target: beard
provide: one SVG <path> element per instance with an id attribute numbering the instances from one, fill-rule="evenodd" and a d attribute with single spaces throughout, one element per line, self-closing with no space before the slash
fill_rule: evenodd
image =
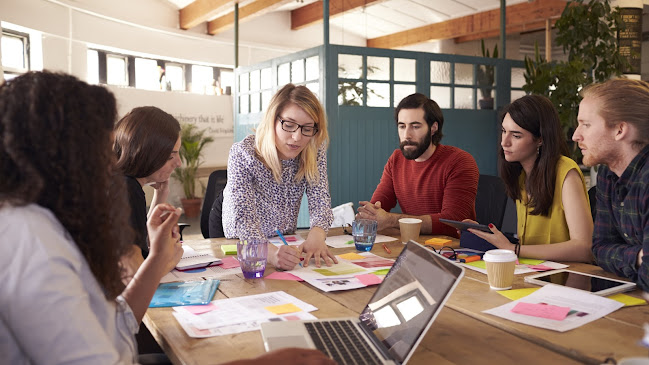
<path id="1" fill-rule="evenodd" d="M 429 129 L 427 134 L 422 141 L 418 142 L 410 141 L 404 141 L 400 143 L 400 149 L 402 153 L 405 158 L 410 160 L 414 160 L 418 158 L 428 149 L 431 144 L 432 138 L 432 134 Z M 404 146 L 416 146 L 415 150 L 409 149 L 405 149 Z"/>

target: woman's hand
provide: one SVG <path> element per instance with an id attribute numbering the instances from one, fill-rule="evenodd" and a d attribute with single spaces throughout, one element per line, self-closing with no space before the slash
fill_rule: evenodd
<path id="1" fill-rule="evenodd" d="M 182 210 L 165 203 L 155 206 L 147 222 L 147 226 L 150 245 L 150 252 L 148 257 L 157 262 L 166 273 L 172 270 L 182 257 L 183 251 L 180 241 L 179 229 L 177 223 Z"/>
<path id="2" fill-rule="evenodd" d="M 321 267 L 321 258 L 325 262 L 327 266 L 331 266 L 334 263 L 338 264 L 337 258 L 329 250 L 325 242 L 326 234 L 324 230 L 318 227 L 313 227 L 309 233 L 306 240 L 298 248 L 298 254 L 300 257 L 303 251 L 306 255 L 304 261 L 304 266 L 307 267 L 312 256 L 313 257 L 318 268 Z"/>
<path id="3" fill-rule="evenodd" d="M 471 228 L 468 231 L 490 243 L 500 249 L 506 249 L 514 251 L 516 246 L 508 240 L 491 222 L 488 226 L 492 233 L 492 234 Z M 478 223 L 474 221 L 466 218 L 463 222 L 478 224 Z"/>
<path id="4" fill-rule="evenodd" d="M 269 243 L 268 252 L 268 261 L 278 269 L 287 270 L 291 270 L 300 263 L 300 254 L 296 246 L 283 245 L 278 248 L 275 246 Z"/>

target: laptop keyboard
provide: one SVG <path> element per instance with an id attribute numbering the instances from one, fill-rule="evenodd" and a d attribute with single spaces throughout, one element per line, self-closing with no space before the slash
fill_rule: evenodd
<path id="1" fill-rule="evenodd" d="M 339 320 L 323 321 L 321 320 L 317 322 L 306 322 L 305 325 L 307 330 L 318 349 L 328 355 L 338 363 L 342 365 L 353 364 L 365 364 L 369 365 L 378 364 L 382 362 L 363 338 L 351 320 Z"/>

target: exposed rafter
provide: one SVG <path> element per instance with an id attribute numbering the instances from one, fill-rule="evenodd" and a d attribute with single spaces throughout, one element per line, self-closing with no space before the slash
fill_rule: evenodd
<path id="1" fill-rule="evenodd" d="M 220 12 L 229 7 L 234 8 L 235 1 L 231 0 L 196 0 L 179 11 L 179 20 L 180 28 L 186 30 L 206 21 L 215 16 Z"/>
<path id="2" fill-rule="evenodd" d="M 542 30 L 546 28 L 546 21 L 537 21 L 539 22 L 534 22 L 509 26 L 507 26 L 506 31 L 507 35 L 513 34 L 517 34 Z M 499 29 L 495 30 L 489 31 L 484 32 L 476 33 L 466 36 L 456 37 L 454 39 L 456 43 L 461 43 L 470 41 L 496 37 L 499 36 Z M 559 17 L 548 19 L 550 22 L 550 26 L 553 27 Z"/>
<path id="3" fill-rule="evenodd" d="M 448 39 L 468 40 L 484 38 L 498 34 L 500 27 L 500 9 L 492 10 L 428 25 L 388 35 L 367 40 L 367 47 L 384 48 L 395 48 L 428 41 Z M 508 33 L 523 30 L 531 30 L 533 24 L 543 24 L 538 29 L 545 29 L 545 19 L 554 19 L 560 16 L 567 3 L 562 0 L 537 0 L 531 3 L 526 2 L 513 5 L 507 7 L 506 27 Z"/>
<path id="4" fill-rule="evenodd" d="M 323 21 L 323 1 L 318 1 L 291 11 L 291 29 L 296 30 Z M 334 17 L 352 9 L 380 2 L 385 0 L 330 0 L 329 3 L 330 12 L 329 13 L 330 17 Z"/>
<path id="5" fill-rule="evenodd" d="M 239 21 L 263 15 L 273 11 L 281 6 L 294 1 L 295 0 L 257 0 L 245 6 L 244 6 L 239 9 Z M 208 22 L 208 33 L 212 35 L 217 34 L 234 26 L 234 12 L 231 12 Z"/>

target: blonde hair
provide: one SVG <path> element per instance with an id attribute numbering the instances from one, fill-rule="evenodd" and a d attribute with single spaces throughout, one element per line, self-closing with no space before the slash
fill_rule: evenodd
<path id="1" fill-rule="evenodd" d="M 319 178 L 317 162 L 317 154 L 320 147 L 326 148 L 329 141 L 326 116 L 323 108 L 316 96 L 306 86 L 296 86 L 292 84 L 287 84 L 274 95 L 264 117 L 256 130 L 256 150 L 261 160 L 271 171 L 276 181 L 281 183 L 281 175 L 282 167 L 275 143 L 276 123 L 280 114 L 289 103 L 293 103 L 302 109 L 314 121 L 318 131 L 299 155 L 299 167 L 295 178 L 296 182 L 305 178 L 310 185 L 317 183 Z"/>
<path id="2" fill-rule="evenodd" d="M 601 83 L 588 85 L 580 93 L 583 98 L 587 97 L 597 99 L 598 109 L 598 113 L 605 121 L 607 127 L 612 128 L 619 122 L 624 121 L 636 127 L 638 134 L 632 144 L 637 148 L 641 148 L 649 144 L 649 83 L 643 81 L 624 78 L 614 78 Z"/>

